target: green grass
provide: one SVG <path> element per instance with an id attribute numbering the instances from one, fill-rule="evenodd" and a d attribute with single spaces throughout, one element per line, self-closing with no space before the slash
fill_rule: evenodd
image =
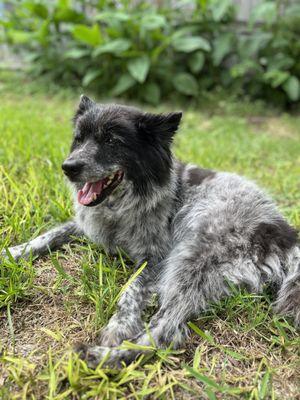
<path id="1" fill-rule="evenodd" d="M 121 251 L 118 257 L 112 257 L 87 241 L 81 241 L 36 261 L 1 261 L 0 270 L 0 399 L 7 399 L 153 399 L 232 399 L 295 399 L 299 392 L 300 342 L 298 334 L 289 321 L 272 314 L 271 299 L 267 291 L 262 297 L 236 291 L 232 297 L 214 306 L 211 311 L 190 324 L 193 335 L 182 351 L 160 350 L 153 359 L 139 360 L 122 370 L 90 369 L 71 350 L 75 342 L 93 340 L 112 314 L 120 291 L 132 273 L 129 262 Z M 71 118 L 79 95 L 66 90 L 58 92 L 55 86 L 48 88 L 19 77 L 1 73 L 0 78 L 1 110 L 0 117 L 1 144 L 0 149 L 0 249 L 28 240 L 71 216 L 72 206 L 69 194 L 60 169 L 61 164 L 68 151 L 71 137 Z M 210 97 L 200 110 L 185 109 L 182 127 L 177 136 L 174 151 L 181 159 L 207 167 L 237 172 L 256 180 L 278 201 L 279 207 L 291 223 L 300 228 L 300 116 L 283 114 L 260 105 Z M 164 105 L 158 111 L 172 110 L 172 106 Z"/>

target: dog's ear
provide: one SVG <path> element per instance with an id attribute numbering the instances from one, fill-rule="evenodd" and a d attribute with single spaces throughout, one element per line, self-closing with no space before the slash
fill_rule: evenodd
<path id="1" fill-rule="evenodd" d="M 179 126 L 182 115 L 182 112 L 173 112 L 175 113 L 163 114 L 156 114 L 146 113 L 141 116 L 138 121 L 138 129 L 140 133 L 146 138 L 156 138 L 163 143 L 171 143 L 173 137 L 177 130 Z"/>
<path id="2" fill-rule="evenodd" d="M 80 100 L 77 111 L 76 112 L 73 120 L 74 120 L 75 123 L 77 119 L 80 115 L 82 115 L 89 109 L 93 107 L 96 103 L 88 97 L 82 94 L 80 97 Z"/>

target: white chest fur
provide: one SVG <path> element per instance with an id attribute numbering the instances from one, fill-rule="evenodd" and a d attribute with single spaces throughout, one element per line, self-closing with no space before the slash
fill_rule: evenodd
<path id="1" fill-rule="evenodd" d="M 110 252 L 114 253 L 117 247 L 121 248 L 135 260 L 139 261 L 150 256 L 162 256 L 166 253 L 171 241 L 168 226 L 171 206 L 170 202 L 166 199 L 162 202 L 156 204 L 139 201 L 131 197 L 125 198 L 120 201 L 113 202 L 111 198 L 106 200 L 100 205 L 93 207 L 86 207 L 75 202 L 76 220 L 78 224 L 86 236 L 95 243 L 103 246 Z"/>

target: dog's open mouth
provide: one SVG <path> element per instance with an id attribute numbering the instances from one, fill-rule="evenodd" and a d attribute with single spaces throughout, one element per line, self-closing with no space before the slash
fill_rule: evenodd
<path id="1" fill-rule="evenodd" d="M 120 183 L 122 181 L 124 173 L 120 170 L 117 171 L 109 176 L 99 180 L 95 182 L 86 182 L 82 189 L 78 191 L 77 198 L 79 203 L 85 206 L 95 206 L 99 204 L 107 198 Z"/>

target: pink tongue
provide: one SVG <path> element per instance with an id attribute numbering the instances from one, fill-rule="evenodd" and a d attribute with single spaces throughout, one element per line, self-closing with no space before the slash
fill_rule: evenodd
<path id="1" fill-rule="evenodd" d="M 83 205 L 87 205 L 96 200 L 98 194 L 99 195 L 100 195 L 102 190 L 103 182 L 104 181 L 100 180 L 96 182 L 87 182 L 84 186 L 78 193 L 77 198 L 79 203 Z"/>

